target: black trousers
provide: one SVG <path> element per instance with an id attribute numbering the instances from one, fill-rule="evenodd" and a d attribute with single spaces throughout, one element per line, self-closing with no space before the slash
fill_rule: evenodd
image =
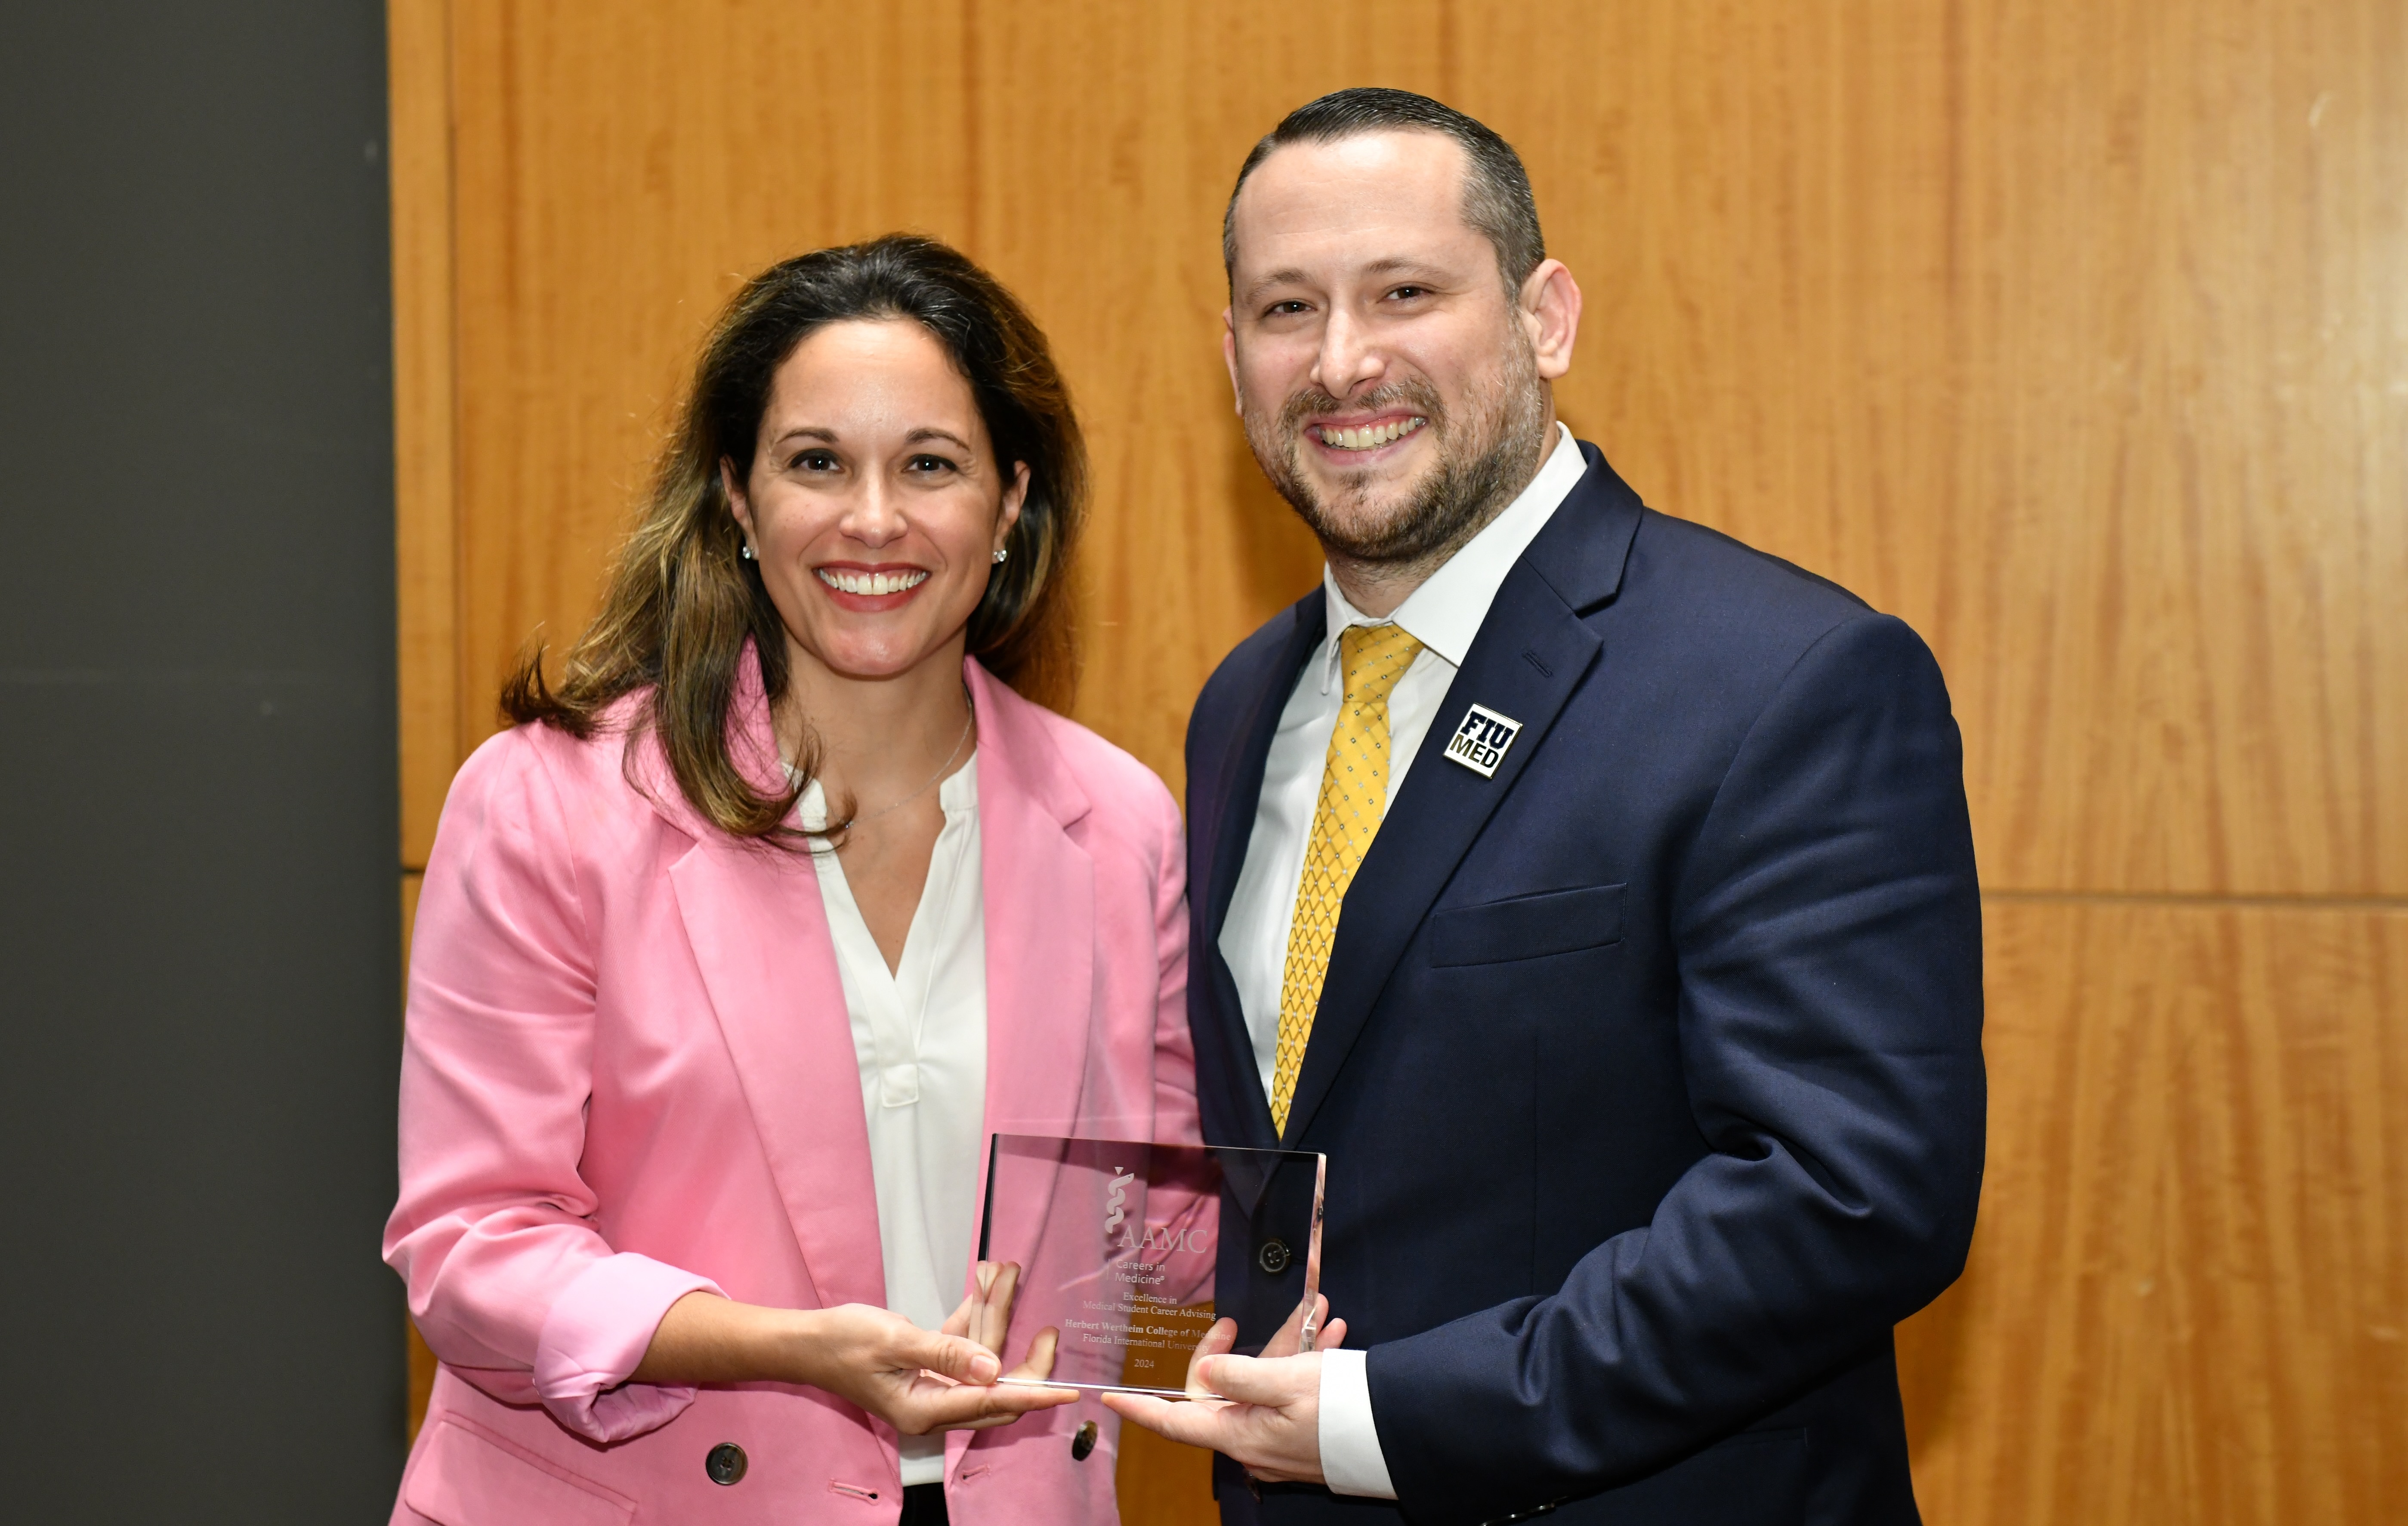
<path id="1" fill-rule="evenodd" d="M 903 1504 L 898 1526 L 949 1526 L 949 1519 L 942 1484 L 931 1483 L 906 1487 L 903 1491 Z"/>

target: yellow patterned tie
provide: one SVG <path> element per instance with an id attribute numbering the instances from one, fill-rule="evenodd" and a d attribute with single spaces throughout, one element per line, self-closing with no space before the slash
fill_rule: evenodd
<path id="1" fill-rule="evenodd" d="M 1398 625 L 1350 626 L 1340 636 L 1345 693 L 1326 757 L 1324 774 L 1298 886 L 1283 975 L 1271 1105 L 1276 1128 L 1283 1134 L 1326 973 L 1343 898 L 1380 826 L 1387 799 L 1390 734 L 1388 711 L 1390 692 L 1422 649 L 1420 643 Z"/>

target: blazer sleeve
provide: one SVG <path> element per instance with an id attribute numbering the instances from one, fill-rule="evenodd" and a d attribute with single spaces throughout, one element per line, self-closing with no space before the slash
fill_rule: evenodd
<path id="1" fill-rule="evenodd" d="M 1184 828 L 1177 807 L 1168 792 L 1157 785 L 1157 864 L 1154 912 L 1158 977 L 1158 1000 L 1154 1027 L 1154 1141 L 1192 1145 L 1201 1144 L 1193 1036 L 1187 1010 L 1189 914 L 1186 899 Z M 1218 1198 L 1207 1193 L 1193 1197 L 1168 1195 L 1156 1199 L 1148 1211 L 1167 1213 L 1168 1225 L 1179 1230 L 1210 1229 L 1217 1223 Z M 1209 1294 L 1212 1268 L 1211 1257 L 1197 1258 L 1197 1281 L 1161 1290 L 1168 1295 L 1187 1301 Z"/>
<path id="2" fill-rule="evenodd" d="M 406 1280 L 410 1315 L 433 1351 L 457 1375 L 508 1402 L 541 1402 L 566 1427 L 597 1443 L 624 1439 L 664 1424 L 693 1400 L 693 1388 L 625 1384 L 668 1306 L 690 1291 L 719 1291 L 709 1279 L 638 1255 L 615 1253 L 595 1227 L 596 1197 L 580 1174 L 596 1013 L 592 941 L 576 876 L 567 813 L 533 734 L 523 730 L 493 738 L 466 763 L 450 792 L 424 878 L 412 940 L 399 1111 L 400 1194 L 383 1239 L 385 1259 Z"/>
<path id="3" fill-rule="evenodd" d="M 1186 896 L 1184 830 L 1178 808 L 1168 792 L 1157 784 L 1156 838 L 1158 842 L 1154 910 L 1158 977 L 1154 1058 L 1154 1138 L 1161 1142 L 1201 1143 L 1194 1044 L 1187 1011 L 1189 916 Z"/>
<path id="4" fill-rule="evenodd" d="M 1692 1113 L 1711 1151 L 1675 1183 L 1647 1227 L 1615 1236 L 1586 1255 L 1555 1295 L 1510 1303 L 1367 1353 L 1373 1412 L 1402 1505 L 1416 1521 L 1470 1520 L 1601 1489 L 1649 1473 L 1800 1392 L 1863 1353 L 1959 1275 L 1970 1245 L 1983 1162 L 1985 1111 L 1979 906 L 1957 734 L 1937 663 L 1899 620 L 1868 614 L 1826 632 L 1786 675 L 1736 751 L 1671 892 L 1670 930 L 1679 972 L 1679 1040 Z"/>

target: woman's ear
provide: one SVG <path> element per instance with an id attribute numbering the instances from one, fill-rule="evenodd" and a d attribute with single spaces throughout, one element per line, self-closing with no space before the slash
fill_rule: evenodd
<path id="1" fill-rule="evenodd" d="M 724 495 L 728 503 L 731 514 L 749 540 L 752 537 L 753 530 L 750 506 L 743 490 L 738 482 L 731 460 L 723 456 L 719 463 L 719 473 Z"/>
<path id="2" fill-rule="evenodd" d="M 1013 476 L 1003 493 L 994 541 L 994 549 L 1001 549 L 1010 532 L 1018 520 L 1029 489 L 1031 478 L 1027 463 L 1016 461 L 1013 467 Z"/>

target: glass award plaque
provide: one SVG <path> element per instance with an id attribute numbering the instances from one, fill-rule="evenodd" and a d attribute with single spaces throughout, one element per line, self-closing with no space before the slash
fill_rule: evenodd
<path id="1" fill-rule="evenodd" d="M 1024 1362 L 1039 1331 L 1058 1330 L 1056 1362 L 1045 1385 L 1183 1396 L 1189 1356 L 1218 1317 L 1237 1321 L 1236 1352 L 1256 1356 L 1292 1316 L 1302 1319 L 1302 1350 L 1312 1349 L 1312 1311 L 1318 1289 L 1325 1157 L 1311 1152 L 1006 1134 L 992 1135 L 979 1260 L 1021 1262 L 1023 1268 L 1001 1360 L 1008 1373 Z"/>

